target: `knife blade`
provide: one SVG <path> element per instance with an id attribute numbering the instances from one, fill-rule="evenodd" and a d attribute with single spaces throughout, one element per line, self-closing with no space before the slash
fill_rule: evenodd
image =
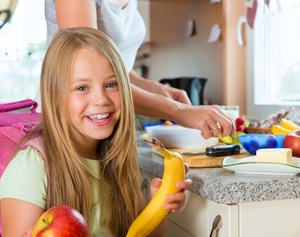
<path id="1" fill-rule="evenodd" d="M 190 151 L 186 152 L 181 152 L 180 154 L 184 156 L 190 156 L 201 155 L 206 154 L 206 151 Z"/>

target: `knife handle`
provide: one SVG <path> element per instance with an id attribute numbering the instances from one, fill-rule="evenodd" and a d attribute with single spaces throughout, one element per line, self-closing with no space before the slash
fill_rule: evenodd
<path id="1" fill-rule="evenodd" d="M 240 145 L 236 144 L 231 144 L 233 145 L 219 145 L 211 146 L 206 148 L 206 156 L 214 157 L 219 156 L 226 156 L 230 155 L 239 154 L 240 152 Z"/>

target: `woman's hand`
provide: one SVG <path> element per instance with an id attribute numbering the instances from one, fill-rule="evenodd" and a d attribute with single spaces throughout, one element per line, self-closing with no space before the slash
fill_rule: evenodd
<path id="1" fill-rule="evenodd" d="M 131 82 L 135 85 L 149 92 L 160 95 L 173 100 L 184 104 L 191 105 L 191 102 L 185 90 L 178 89 L 155 81 L 146 79 L 137 74 L 134 70 L 131 70 L 130 74 L 129 72 Z"/>
<path id="2" fill-rule="evenodd" d="M 218 105 L 210 105 L 188 106 L 178 103 L 178 115 L 175 113 L 173 122 L 174 121 L 180 125 L 185 127 L 197 129 L 201 131 L 201 135 L 205 138 L 216 137 L 221 134 L 223 136 L 232 135 L 230 136 L 235 136 L 236 128 L 234 123 L 221 109 Z"/>
<path id="3" fill-rule="evenodd" d="M 157 83 L 157 85 L 155 93 L 166 97 L 182 103 L 184 104 L 191 105 L 191 102 L 188 96 L 186 91 L 181 89 L 176 88 L 166 85 L 159 83 Z"/>

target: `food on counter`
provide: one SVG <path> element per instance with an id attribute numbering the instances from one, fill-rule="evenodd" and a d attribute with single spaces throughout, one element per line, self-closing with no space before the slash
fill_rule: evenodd
<path id="1" fill-rule="evenodd" d="M 286 135 L 283 142 L 283 147 L 286 148 L 290 148 L 292 151 L 292 155 L 296 157 L 300 157 L 300 130 L 294 130 Z"/>
<path id="2" fill-rule="evenodd" d="M 281 120 L 284 119 L 291 121 L 297 125 L 300 126 L 300 118 L 299 111 L 295 110 L 297 109 L 293 107 L 289 107 L 275 114 L 273 114 L 264 119 L 258 121 L 254 121 L 249 124 L 245 129 L 246 134 L 247 133 L 266 133 L 281 134 L 285 135 L 286 129 L 291 130 L 286 127 L 280 125 Z M 273 125 L 279 125 L 274 127 L 275 133 L 273 133 L 272 128 Z"/>
<path id="3" fill-rule="evenodd" d="M 148 145 L 154 148 L 164 156 L 164 171 L 162 179 L 162 183 L 160 187 L 156 193 L 145 208 L 140 214 L 134 221 L 131 225 L 126 236 L 127 237 L 146 237 L 160 224 L 162 220 L 166 218 L 169 213 L 169 211 L 162 208 L 162 205 L 167 202 L 165 199 L 165 195 L 180 192 L 180 190 L 176 188 L 176 183 L 181 180 L 185 179 L 185 169 L 184 162 L 180 154 L 176 152 L 172 152 L 166 149 L 157 139 L 153 138 L 152 141 L 146 141 Z"/>
<path id="4" fill-rule="evenodd" d="M 244 116 L 238 116 L 240 117 L 236 118 L 235 122 L 236 128 L 237 131 L 244 132 L 247 126 L 248 126 L 248 122 Z"/>
<path id="5" fill-rule="evenodd" d="M 218 137 L 220 141 L 226 144 L 233 144 L 233 142 L 234 138 L 230 135 L 224 137 L 220 134 L 219 133 Z"/>
<path id="6" fill-rule="evenodd" d="M 163 125 L 168 126 L 174 125 L 174 123 L 172 121 L 166 120 L 163 122 Z"/>
<path id="7" fill-rule="evenodd" d="M 223 138 L 221 134 L 220 133 L 218 137 L 220 141 L 224 143 L 229 145 L 234 144 L 240 144 L 239 137 L 238 139 L 239 135 L 242 135 L 246 133 L 240 131 L 236 131 L 236 133 L 234 137 L 229 135 L 224 137 Z"/>
<path id="8" fill-rule="evenodd" d="M 59 205 L 51 208 L 44 212 L 39 218 L 33 228 L 32 231 L 31 237 L 49 237 L 54 236 L 61 237 L 70 236 L 85 237 L 89 237 L 90 233 L 88 225 L 85 219 L 82 214 L 75 209 L 68 206 L 63 205 Z"/>
<path id="9" fill-rule="evenodd" d="M 277 124 L 273 125 L 272 125 L 271 129 L 273 134 L 279 134 L 286 135 L 291 132 L 295 130 L 300 130 L 300 126 L 295 123 L 294 122 L 284 118 L 280 120 L 280 124 L 278 126 Z"/>
<path id="10" fill-rule="evenodd" d="M 283 117 L 280 121 L 280 125 L 285 128 L 289 130 L 300 130 L 300 126 L 292 121 L 284 118 Z"/>
<path id="11" fill-rule="evenodd" d="M 271 130 L 273 134 L 284 135 L 288 134 L 288 133 L 292 131 L 290 130 L 289 130 L 286 128 L 280 125 L 276 124 L 275 124 L 271 126 Z"/>
<path id="12" fill-rule="evenodd" d="M 292 162 L 292 150 L 289 148 L 277 148 L 275 149 L 261 149 L 257 150 L 256 155 L 256 162 L 269 162 L 278 163 L 291 164 Z"/>

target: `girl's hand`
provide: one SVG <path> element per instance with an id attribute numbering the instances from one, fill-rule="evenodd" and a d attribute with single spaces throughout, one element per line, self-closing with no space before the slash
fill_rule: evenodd
<path id="1" fill-rule="evenodd" d="M 190 179 L 186 179 L 176 183 L 176 187 L 181 190 L 180 192 L 173 194 L 169 194 L 165 196 L 165 198 L 169 203 L 164 204 L 163 207 L 165 209 L 170 211 L 171 212 L 176 212 L 178 211 L 184 206 L 186 198 L 185 190 L 186 190 L 192 187 L 193 181 Z M 151 194 L 153 194 L 153 196 L 161 185 L 162 181 L 162 180 L 158 178 L 154 178 L 151 182 Z"/>
<path id="2" fill-rule="evenodd" d="M 192 187 L 193 183 L 194 182 L 190 179 L 186 179 L 176 183 L 176 187 L 181 191 L 177 193 L 173 194 L 169 194 L 165 196 L 165 198 L 169 203 L 163 204 L 163 208 L 170 211 L 171 212 L 176 212 L 178 211 L 184 206 L 186 198 L 185 190 L 186 190 Z M 156 193 L 159 187 L 161 186 L 162 180 L 158 178 L 154 178 L 151 182 L 151 188 L 150 186 L 151 196 L 152 196 Z M 186 174 L 189 168 L 185 164 L 186 172 Z"/>

